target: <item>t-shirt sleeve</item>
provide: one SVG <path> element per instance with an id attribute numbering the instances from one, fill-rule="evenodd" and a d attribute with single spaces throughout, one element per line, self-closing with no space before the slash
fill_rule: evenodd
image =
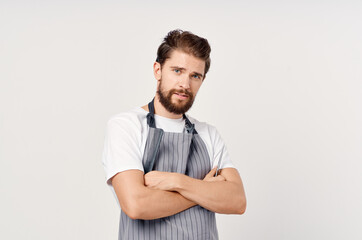
<path id="1" fill-rule="evenodd" d="M 224 141 L 219 133 L 215 127 L 211 126 L 210 127 L 210 132 L 214 151 L 213 152 L 213 157 L 212 161 L 213 163 L 213 167 L 218 166 L 220 170 L 221 169 L 226 168 L 235 168 L 234 164 L 232 162 L 228 152 Z"/>
<path id="2" fill-rule="evenodd" d="M 137 169 L 143 171 L 142 158 L 142 154 L 140 150 L 141 138 L 141 126 L 135 122 L 138 122 L 123 116 L 111 118 L 107 123 L 105 140 L 102 161 L 104 168 L 106 176 L 106 181 L 108 185 L 111 185 L 111 178 L 118 173 L 126 170 Z"/>

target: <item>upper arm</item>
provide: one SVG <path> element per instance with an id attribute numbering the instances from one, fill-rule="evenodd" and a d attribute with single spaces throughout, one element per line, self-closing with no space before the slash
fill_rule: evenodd
<path id="1" fill-rule="evenodd" d="M 115 191 L 122 210 L 131 218 L 136 218 L 138 211 L 138 206 L 137 201 L 142 195 L 143 191 L 147 190 L 144 184 L 144 175 L 142 171 L 138 170 L 129 170 L 117 173 L 111 180 L 113 187 Z"/>
<path id="2" fill-rule="evenodd" d="M 234 164 L 232 162 L 225 143 L 223 139 L 217 129 L 213 126 L 209 125 L 208 128 L 211 144 L 212 149 L 211 156 L 212 165 L 213 167 L 218 166 L 219 169 L 226 168 L 235 168 Z"/>
<path id="3" fill-rule="evenodd" d="M 246 206 L 246 199 L 244 187 L 240 176 L 238 171 L 234 168 L 223 168 L 225 169 L 221 169 L 219 174 L 223 176 L 224 177 L 226 181 L 231 182 L 236 184 L 236 190 L 234 194 L 235 194 L 237 195 L 238 203 L 239 201 L 241 205 L 243 210 L 241 212 L 242 214 L 245 210 Z"/>
<path id="4" fill-rule="evenodd" d="M 103 164 L 106 174 L 107 184 L 111 186 L 111 178 L 115 176 L 117 173 L 132 169 L 136 169 L 143 171 L 141 147 L 142 138 L 141 137 L 141 127 L 139 123 L 131 117 L 121 115 L 113 118 L 108 121 L 103 154 L 102 160 Z"/>
<path id="5" fill-rule="evenodd" d="M 238 171 L 234 168 L 224 168 L 220 170 L 219 171 L 218 175 L 222 175 L 225 179 L 227 181 L 234 182 L 240 184 L 242 184 L 241 178 Z"/>

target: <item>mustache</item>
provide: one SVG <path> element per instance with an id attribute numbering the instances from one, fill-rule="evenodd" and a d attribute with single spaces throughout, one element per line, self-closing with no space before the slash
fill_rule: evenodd
<path id="1" fill-rule="evenodd" d="M 193 95 L 190 91 L 183 89 L 178 89 L 180 90 L 175 89 L 171 89 L 169 92 L 169 94 L 172 94 L 177 93 L 189 96 L 193 96 Z"/>

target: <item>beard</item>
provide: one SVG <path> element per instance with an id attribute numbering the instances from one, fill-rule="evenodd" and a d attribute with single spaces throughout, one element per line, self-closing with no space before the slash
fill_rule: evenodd
<path id="1" fill-rule="evenodd" d="M 191 107 L 193 104 L 194 100 L 194 96 L 190 91 L 182 89 L 178 90 L 174 89 L 170 89 L 169 91 L 164 91 L 162 88 L 162 79 L 161 79 L 157 90 L 157 94 L 160 102 L 164 107 L 166 110 L 172 113 L 177 114 L 183 114 L 187 112 Z M 176 103 L 172 102 L 172 97 L 175 93 L 179 93 L 188 96 L 188 98 L 184 100 L 176 99 Z"/>

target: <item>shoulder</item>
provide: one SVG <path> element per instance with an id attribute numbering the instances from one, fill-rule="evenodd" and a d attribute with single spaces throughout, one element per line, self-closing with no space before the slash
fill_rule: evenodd
<path id="1" fill-rule="evenodd" d="M 196 119 L 188 115 L 187 116 L 192 123 L 195 124 L 195 128 L 201 137 L 202 136 L 207 136 L 211 138 L 211 139 L 215 139 L 215 137 L 219 135 L 217 130 L 216 127 L 206 122 L 203 122 Z"/>
<path id="2" fill-rule="evenodd" d="M 142 130 L 143 123 L 147 121 L 146 119 L 147 113 L 146 111 L 139 107 L 137 107 L 128 111 L 122 112 L 114 115 L 110 117 L 107 123 L 108 130 L 109 129 L 118 128 L 126 129 L 124 130 L 134 129 L 138 129 Z"/>

